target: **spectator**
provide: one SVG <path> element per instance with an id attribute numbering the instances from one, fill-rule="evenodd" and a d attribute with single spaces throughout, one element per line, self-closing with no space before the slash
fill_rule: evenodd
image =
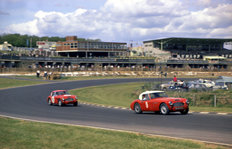
<path id="1" fill-rule="evenodd" d="M 177 77 L 175 76 L 174 75 L 173 82 L 177 83 Z"/>
<path id="2" fill-rule="evenodd" d="M 47 71 L 44 71 L 44 79 L 47 79 Z"/>
<path id="3" fill-rule="evenodd" d="M 167 78 L 167 73 L 165 72 L 164 76 Z"/>
<path id="4" fill-rule="evenodd" d="M 37 70 L 36 74 L 38 79 L 40 76 L 40 70 Z"/>
<path id="5" fill-rule="evenodd" d="M 173 81 L 174 82 L 174 86 L 177 86 L 177 78 L 178 77 L 174 76 Z"/>

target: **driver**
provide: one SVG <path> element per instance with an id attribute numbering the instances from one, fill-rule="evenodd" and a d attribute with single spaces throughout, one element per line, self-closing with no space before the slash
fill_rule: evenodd
<path id="1" fill-rule="evenodd" d="M 144 95 L 146 94 L 142 95 L 142 100 L 146 100 L 146 95 Z"/>

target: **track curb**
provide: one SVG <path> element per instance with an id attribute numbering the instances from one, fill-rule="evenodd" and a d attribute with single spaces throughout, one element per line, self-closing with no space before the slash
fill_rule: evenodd
<path id="1" fill-rule="evenodd" d="M 99 104 L 92 103 L 79 101 L 80 104 L 92 106 L 98 107 L 111 109 L 126 110 L 133 111 L 129 108 L 117 106 L 114 106 Z M 188 113 L 195 114 L 210 115 L 220 115 L 224 116 L 229 115 L 227 116 L 232 116 L 232 113 L 228 113 L 216 112 L 199 112 L 191 111 Z"/>

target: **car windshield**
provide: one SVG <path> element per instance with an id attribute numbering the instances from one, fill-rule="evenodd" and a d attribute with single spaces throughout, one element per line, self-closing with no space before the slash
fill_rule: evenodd
<path id="1" fill-rule="evenodd" d="M 164 97 L 168 97 L 166 93 L 164 92 L 160 92 L 158 93 L 152 93 L 150 94 L 151 100 L 153 98 Z"/>
<path id="2" fill-rule="evenodd" d="M 69 95 L 68 91 L 60 91 L 55 94 L 60 95 L 67 95 L 68 94 Z"/>

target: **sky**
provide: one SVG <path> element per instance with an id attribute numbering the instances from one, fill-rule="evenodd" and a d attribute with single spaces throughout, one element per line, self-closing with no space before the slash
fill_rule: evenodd
<path id="1" fill-rule="evenodd" d="M 63 37 L 73 35 L 77 36 L 81 38 L 100 39 L 103 41 L 124 42 L 138 42 L 163 38 L 172 37 L 210 38 L 232 38 L 232 0 L 0 0 L 0 34 L 9 33 L 16 33 L 41 36 L 58 36 Z"/>

